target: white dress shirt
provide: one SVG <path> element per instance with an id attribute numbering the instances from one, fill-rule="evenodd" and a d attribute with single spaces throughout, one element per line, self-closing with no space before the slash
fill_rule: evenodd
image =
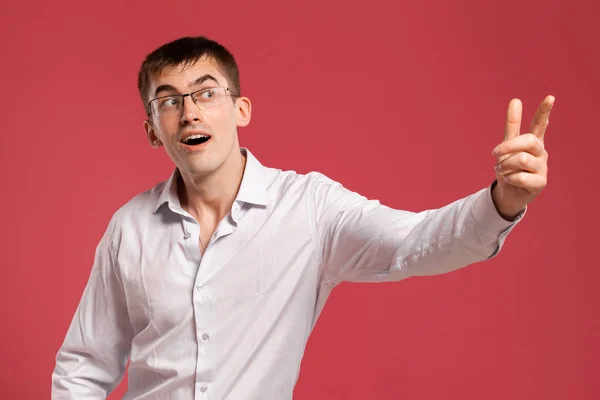
<path id="1" fill-rule="evenodd" d="M 507 234 L 524 215 L 509 223 L 500 217 L 492 201 L 490 187 L 439 209 L 416 213 L 392 209 L 351 191 L 320 173 L 301 174 L 264 167 L 246 148 L 241 151 L 248 157 L 241 187 L 229 214 L 220 222 L 203 256 L 197 243 L 202 227 L 182 208 L 177 194 L 178 170 L 168 180 L 133 198 L 116 212 L 98 246 L 89 280 L 58 356 L 52 379 L 52 399 L 102 400 L 120 383 L 129 360 L 127 400 L 211 400 L 222 399 L 245 400 L 291 399 L 307 340 L 332 289 L 341 281 L 370 282 L 398 281 L 411 276 L 445 273 L 497 255 Z"/>

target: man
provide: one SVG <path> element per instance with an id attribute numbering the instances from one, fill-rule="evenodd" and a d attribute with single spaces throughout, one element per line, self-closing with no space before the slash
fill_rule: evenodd
<path id="1" fill-rule="evenodd" d="M 129 385 L 125 399 L 291 399 L 306 342 L 332 289 L 342 281 L 398 281 L 411 276 L 445 273 L 497 255 L 507 235 L 522 218 L 527 206 L 546 186 L 547 160 L 543 139 L 554 97 L 548 96 L 537 111 L 529 133 L 520 135 L 521 103 L 515 99 L 509 104 L 504 141 L 492 151 L 497 160 L 494 184 L 443 208 L 416 213 L 394 210 L 352 192 L 319 173 L 300 174 L 263 167 L 248 149 L 239 148 L 237 129 L 251 122 L 251 100 L 241 95 L 238 68 L 232 55 L 221 45 L 204 37 L 179 39 L 156 49 L 143 61 L 137 84 L 149 118 L 143 123 L 150 145 L 164 148 L 176 167 L 170 179 L 133 198 L 114 214 L 97 249 L 89 281 L 57 359 L 52 379 L 52 399 L 103 399 L 119 384 L 129 360 Z"/>

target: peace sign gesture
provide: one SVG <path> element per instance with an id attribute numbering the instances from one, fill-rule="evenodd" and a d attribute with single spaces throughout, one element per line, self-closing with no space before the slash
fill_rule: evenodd
<path id="1" fill-rule="evenodd" d="M 547 95 L 538 108 L 530 126 L 530 133 L 520 134 L 522 114 L 522 102 L 518 99 L 514 99 L 509 103 L 504 137 L 504 141 L 495 148 L 492 153 L 496 160 L 496 173 L 497 183 L 492 193 L 493 200 L 500 214 L 506 219 L 511 220 L 544 189 L 547 183 L 547 166 L 548 154 L 544 146 L 544 137 L 549 121 L 549 117 L 555 98 Z"/>

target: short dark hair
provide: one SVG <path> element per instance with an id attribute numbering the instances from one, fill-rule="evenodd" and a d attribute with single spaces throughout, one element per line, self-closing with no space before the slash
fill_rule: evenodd
<path id="1" fill-rule="evenodd" d="M 148 108 L 150 80 L 152 76 L 159 74 L 166 68 L 180 65 L 184 67 L 194 64 L 202 58 L 207 57 L 215 61 L 219 70 L 227 80 L 230 88 L 237 96 L 241 95 L 239 72 L 237 63 L 231 52 L 219 43 L 203 36 L 197 37 L 183 37 L 170 42 L 163 45 L 147 55 L 141 66 L 138 76 L 138 89 L 146 112 L 149 112 Z"/>

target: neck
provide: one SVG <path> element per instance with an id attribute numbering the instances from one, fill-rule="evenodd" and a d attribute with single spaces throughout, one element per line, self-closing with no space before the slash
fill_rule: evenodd
<path id="1" fill-rule="evenodd" d="M 183 181 L 183 185 L 178 185 L 180 198 L 182 206 L 185 209 L 201 223 L 206 222 L 211 224 L 215 224 L 225 217 L 231 208 L 239 190 L 244 172 L 246 162 L 246 158 L 241 152 L 239 148 L 235 148 L 223 165 L 211 174 L 205 176 L 195 177 L 184 174 L 180 174 Z"/>

